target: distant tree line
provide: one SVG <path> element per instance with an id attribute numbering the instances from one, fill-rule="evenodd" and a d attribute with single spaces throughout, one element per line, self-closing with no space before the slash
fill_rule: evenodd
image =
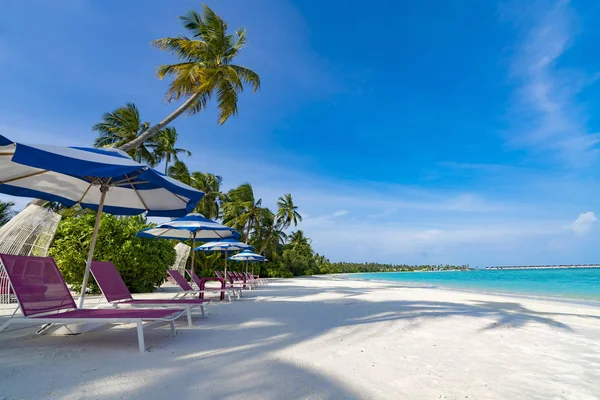
<path id="1" fill-rule="evenodd" d="M 403 272 L 426 271 L 470 270 L 469 265 L 418 265 L 396 264 L 374 263 L 336 262 L 332 263 L 323 256 L 316 253 L 315 257 L 317 261 L 318 269 L 319 274 L 354 273 L 385 272 Z"/>

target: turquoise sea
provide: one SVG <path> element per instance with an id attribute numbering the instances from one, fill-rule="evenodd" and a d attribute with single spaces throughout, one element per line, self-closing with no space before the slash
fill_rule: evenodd
<path id="1" fill-rule="evenodd" d="M 572 299 L 600 301 L 600 268 L 592 269 L 566 269 L 524 270 L 483 270 L 436 272 L 400 272 L 366 273 L 350 274 L 354 278 L 413 283 L 429 286 L 486 292 L 495 292 L 519 294 L 533 296 L 568 298 Z"/>

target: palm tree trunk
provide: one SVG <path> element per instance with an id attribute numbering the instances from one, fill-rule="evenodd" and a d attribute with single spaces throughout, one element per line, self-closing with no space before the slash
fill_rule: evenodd
<path id="1" fill-rule="evenodd" d="M 168 175 L 168 166 L 170 159 L 170 154 L 167 154 L 165 158 L 165 175 Z"/>
<path id="2" fill-rule="evenodd" d="M 128 151 L 139 146 L 151 137 L 156 135 L 159 131 L 168 125 L 179 116 L 193 105 L 193 103 L 203 94 L 197 93 L 188 98 L 185 102 L 164 119 L 158 123 L 152 126 L 139 136 L 135 139 L 118 148 L 123 151 Z"/>

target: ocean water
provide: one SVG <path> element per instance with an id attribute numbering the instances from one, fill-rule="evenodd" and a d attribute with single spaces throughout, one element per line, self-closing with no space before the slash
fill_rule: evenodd
<path id="1" fill-rule="evenodd" d="M 593 269 L 557 269 L 535 270 L 483 270 L 436 272 L 396 272 L 364 273 L 350 274 L 354 278 L 413 283 L 422 285 L 484 292 L 509 293 L 533 296 L 565 298 L 583 300 L 600 301 L 600 268 Z"/>

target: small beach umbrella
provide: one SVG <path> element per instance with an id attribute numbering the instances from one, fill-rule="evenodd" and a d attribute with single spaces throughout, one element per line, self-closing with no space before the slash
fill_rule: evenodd
<path id="1" fill-rule="evenodd" d="M 78 147 L 68 147 L 49 145 L 28 145 L 14 142 L 0 135 L 0 192 L 16 196 L 36 198 L 49 201 L 56 201 L 68 207 L 75 205 L 95 210 L 97 213 L 85 270 L 79 306 L 82 308 L 102 212 L 118 215 L 135 215 L 144 213 L 148 216 L 167 217 L 182 216 L 192 211 L 204 193 L 132 160 L 126 153 L 116 149 L 105 149 Z"/>
<path id="2" fill-rule="evenodd" d="M 231 239 L 238 240 L 241 236 L 235 229 L 226 226 L 209 219 L 198 213 L 192 213 L 183 217 L 177 218 L 159 225 L 156 227 L 140 231 L 136 236 L 144 238 L 153 238 L 172 239 L 184 241 L 187 240 L 192 240 L 192 248 L 194 250 L 196 240 L 203 242 L 219 241 L 226 239 Z M 194 257 L 195 249 L 192 253 L 191 265 L 193 270 L 194 262 Z"/>
<path id="3" fill-rule="evenodd" d="M 238 261 L 245 261 L 246 263 L 246 274 L 248 271 L 248 262 L 262 262 L 266 260 L 267 259 L 263 256 L 259 254 L 253 253 L 253 252 L 249 250 L 245 250 L 243 251 L 230 257 L 229 256 L 229 260 Z"/>
<path id="4" fill-rule="evenodd" d="M 213 242 L 209 242 L 197 247 L 196 250 L 200 251 L 211 252 L 223 252 L 225 256 L 225 265 L 224 269 L 225 279 L 227 279 L 227 254 L 232 252 L 244 250 L 254 250 L 253 247 L 245 243 L 234 240 L 223 240 L 225 241 Z"/>

